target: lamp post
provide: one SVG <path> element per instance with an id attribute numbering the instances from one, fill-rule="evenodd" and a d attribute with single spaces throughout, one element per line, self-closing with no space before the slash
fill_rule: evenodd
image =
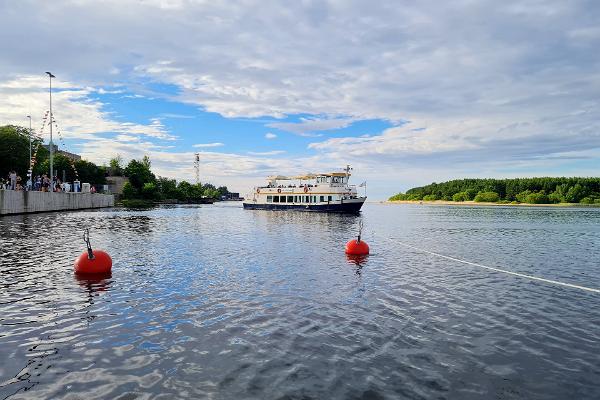
<path id="1" fill-rule="evenodd" d="M 54 181 L 53 176 L 54 178 L 53 163 L 53 151 L 54 153 L 53 144 L 53 126 L 52 128 L 53 123 L 52 102 L 52 92 L 51 87 L 52 89 L 51 82 L 52 78 L 56 77 L 50 72 L 45 72 L 49 77 L 49 89 L 50 109 L 49 107 L 50 115 L 50 141 L 49 146 L 50 152 L 49 150 L 50 171 L 51 191 L 54 192 Z"/>
<path id="2" fill-rule="evenodd" d="M 32 119 L 30 115 L 26 116 L 29 120 L 29 161 L 28 176 L 31 181 L 33 186 L 32 175 L 32 166 L 31 162 L 32 158 Z"/>

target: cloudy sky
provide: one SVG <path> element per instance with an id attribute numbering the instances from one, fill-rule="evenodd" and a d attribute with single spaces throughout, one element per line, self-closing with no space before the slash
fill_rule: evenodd
<path id="1" fill-rule="evenodd" d="M 31 114 L 38 132 L 48 105 L 48 80 L 43 71 L 55 73 L 53 108 L 66 148 L 100 164 L 119 154 L 126 160 L 148 154 L 158 175 L 194 180 L 193 153 L 200 152 L 202 179 L 243 192 L 269 175 L 325 171 L 353 164 L 355 184 L 367 179 L 370 198 L 380 199 L 413 186 L 460 177 L 503 177 L 549 175 L 598 175 L 600 161 L 600 3 L 593 1 L 315 1 L 210 1 L 176 0 L 52 1 L 0 0 L 0 124 L 27 124 L 25 116 Z"/>

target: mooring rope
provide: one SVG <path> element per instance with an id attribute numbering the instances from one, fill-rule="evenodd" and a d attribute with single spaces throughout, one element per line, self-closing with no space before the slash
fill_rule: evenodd
<path id="1" fill-rule="evenodd" d="M 481 264 L 460 259 L 420 248 L 400 241 L 395 239 L 385 238 L 392 242 L 411 249 L 449 260 L 497 272 L 503 273 L 527 279 L 533 280 L 565 287 L 573 288 L 600 294 L 600 289 L 593 288 L 567 283 L 520 273 L 515 272 L 499 268 L 487 266 Z"/>

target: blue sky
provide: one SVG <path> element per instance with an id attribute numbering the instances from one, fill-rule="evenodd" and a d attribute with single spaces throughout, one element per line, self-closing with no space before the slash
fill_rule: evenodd
<path id="1" fill-rule="evenodd" d="M 212 2 L 173 0 L 78 2 L 57 0 L 50 3 L 27 1 L 0 3 L 0 19 L 2 62 L 0 66 L 0 123 L 26 124 L 25 116 L 31 113 L 37 130 L 48 107 L 47 80 L 43 72 L 49 70 L 55 74 L 54 110 L 66 148 L 100 164 L 119 154 L 126 160 L 149 155 L 157 175 L 193 180 L 193 153 L 201 153 L 201 179 L 244 192 L 270 174 L 292 174 L 330 170 L 353 164 L 356 184 L 367 180 L 371 199 L 382 199 L 416 185 L 455 178 L 560 175 L 597 176 L 599 167 L 600 41 L 600 6 L 594 1 L 561 1 L 397 2 L 329 1 L 269 2 Z"/>

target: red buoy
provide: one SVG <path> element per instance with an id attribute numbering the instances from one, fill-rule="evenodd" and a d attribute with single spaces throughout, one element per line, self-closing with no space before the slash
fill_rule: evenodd
<path id="1" fill-rule="evenodd" d="M 89 234 L 89 229 L 86 229 L 84 233 L 83 238 L 86 244 L 87 248 L 75 261 L 74 265 L 75 273 L 79 275 L 105 275 L 110 274 L 112 266 L 112 259 L 104 250 L 93 250 L 90 243 Z"/>
<path id="2" fill-rule="evenodd" d="M 111 273 L 112 263 L 112 259 L 104 250 L 92 250 L 93 258 L 89 258 L 89 252 L 86 250 L 77 258 L 74 265 L 75 273 L 79 275 L 102 275 Z"/>
<path id="3" fill-rule="evenodd" d="M 349 255 L 356 256 L 364 256 L 369 254 L 369 247 L 367 243 L 362 240 L 361 241 L 361 237 L 363 226 L 362 218 L 359 223 L 359 231 L 357 239 L 354 239 L 347 242 L 345 248 L 345 253 Z"/>
<path id="4" fill-rule="evenodd" d="M 360 256 L 369 254 L 369 246 L 365 241 L 361 240 L 354 239 L 347 242 L 345 248 L 345 253 L 349 255 L 355 255 Z"/>

